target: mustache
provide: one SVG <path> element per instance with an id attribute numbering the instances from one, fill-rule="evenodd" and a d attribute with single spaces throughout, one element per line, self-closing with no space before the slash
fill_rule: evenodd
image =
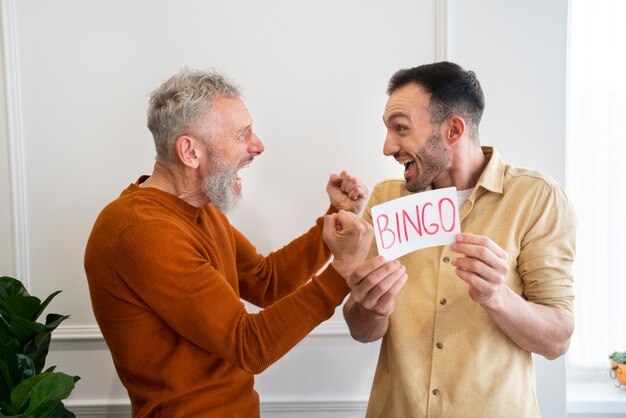
<path id="1" fill-rule="evenodd" d="M 255 157 L 251 156 L 241 161 L 238 165 L 238 170 L 244 168 L 248 166 L 253 162 L 254 158 Z"/>

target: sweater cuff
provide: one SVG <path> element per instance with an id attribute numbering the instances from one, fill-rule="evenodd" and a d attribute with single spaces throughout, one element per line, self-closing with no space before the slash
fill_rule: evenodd
<path id="1" fill-rule="evenodd" d="M 319 275 L 313 277 L 313 280 L 318 286 L 327 298 L 336 306 L 340 305 L 348 294 L 350 293 L 350 289 L 342 275 L 337 272 L 330 263 L 325 270 Z"/>
<path id="2" fill-rule="evenodd" d="M 316 224 L 320 231 L 320 234 L 323 230 L 324 218 L 325 215 L 328 215 L 339 212 L 331 205 L 330 205 L 328 209 L 324 215 L 318 218 L 317 217 Z"/>

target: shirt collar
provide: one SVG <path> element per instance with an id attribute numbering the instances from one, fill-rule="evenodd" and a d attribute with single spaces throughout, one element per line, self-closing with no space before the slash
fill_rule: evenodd
<path id="1" fill-rule="evenodd" d="M 490 146 L 481 147 L 484 154 L 488 161 L 487 165 L 480 176 L 475 188 L 481 187 L 492 192 L 501 194 L 503 190 L 505 167 L 505 162 L 495 148 Z"/>

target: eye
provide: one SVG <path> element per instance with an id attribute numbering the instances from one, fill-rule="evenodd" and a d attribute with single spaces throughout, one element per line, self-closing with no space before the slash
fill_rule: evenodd
<path id="1" fill-rule="evenodd" d="M 404 132 L 408 130 L 408 127 L 407 127 L 403 125 L 398 124 L 397 126 L 396 124 L 396 130 L 399 134 L 400 133 Z"/>
<path id="2" fill-rule="evenodd" d="M 247 141 L 245 140 L 249 137 L 250 131 L 250 130 L 251 129 L 247 128 L 238 135 L 238 140 L 241 141 Z"/>

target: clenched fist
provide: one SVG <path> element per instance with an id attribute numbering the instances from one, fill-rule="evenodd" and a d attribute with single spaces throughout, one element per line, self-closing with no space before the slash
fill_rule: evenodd
<path id="1" fill-rule="evenodd" d="M 353 213 L 341 209 L 338 213 L 324 216 L 323 238 L 326 244 L 334 255 L 334 259 L 332 263 L 333 267 L 346 279 L 351 275 L 354 269 L 364 261 L 369 252 L 373 237 L 373 230 L 370 224 L 363 220 Z"/>

